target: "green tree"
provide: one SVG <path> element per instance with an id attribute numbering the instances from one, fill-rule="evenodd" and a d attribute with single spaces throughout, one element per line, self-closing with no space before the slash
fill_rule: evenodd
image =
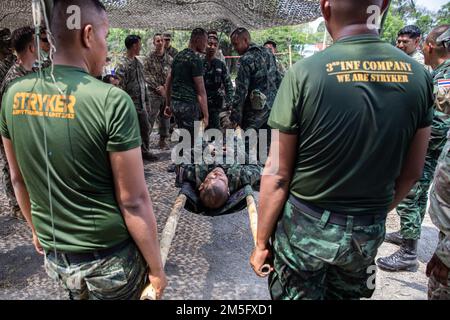
<path id="1" fill-rule="evenodd" d="M 404 22 L 399 14 L 393 10 L 390 10 L 386 18 L 382 33 L 382 39 L 393 44 L 397 43 L 396 42 L 398 31 L 404 26 Z"/>
<path id="2" fill-rule="evenodd" d="M 395 43 L 398 31 L 403 27 L 409 24 L 417 25 L 422 30 L 423 34 L 429 33 L 436 24 L 450 23 L 450 2 L 443 6 L 436 16 L 434 17 L 435 14 L 426 8 L 415 5 L 415 2 L 411 0 L 392 0 L 388 15 L 386 19 L 382 34 L 382 38 L 388 42 Z"/>
<path id="3" fill-rule="evenodd" d="M 436 22 L 437 26 L 438 25 L 450 24 L 450 2 L 449 2 L 443 6 L 438 12 Z"/>
<path id="4" fill-rule="evenodd" d="M 423 33 L 423 34 L 427 34 L 431 31 L 433 27 L 435 22 L 431 16 L 427 14 L 421 15 L 419 14 L 417 19 L 415 23 L 420 29 Z"/>

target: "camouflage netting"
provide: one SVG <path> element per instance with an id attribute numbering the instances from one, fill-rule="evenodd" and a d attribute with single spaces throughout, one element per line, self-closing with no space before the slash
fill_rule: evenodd
<path id="1" fill-rule="evenodd" d="M 320 16 L 319 0 L 208 0 L 103 0 L 108 10 L 112 27 L 125 28 L 151 28 L 160 30 L 173 29 L 190 29 L 200 26 L 207 28 L 213 27 L 222 31 L 229 31 L 237 26 L 241 26 L 253 29 L 260 29 L 274 26 L 299 24 L 312 21 Z M 7 27 L 11 29 L 31 23 L 31 0 L 0 0 L 0 27 Z"/>

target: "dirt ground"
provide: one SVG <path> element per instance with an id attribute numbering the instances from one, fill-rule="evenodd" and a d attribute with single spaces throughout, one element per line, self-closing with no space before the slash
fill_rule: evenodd
<path id="1" fill-rule="evenodd" d="M 169 283 L 164 299 L 211 300 L 221 299 L 228 300 L 242 299 L 255 300 L 266 300 L 270 298 L 267 289 L 267 280 L 256 277 L 251 270 L 248 261 L 252 248 L 252 241 L 246 211 L 227 216 L 214 218 L 197 216 L 184 211 L 181 217 L 166 266 Z M 43 258 L 35 253 L 31 240 L 31 234 L 26 224 L 22 221 L 11 217 L 5 212 L 6 202 L 3 190 L 0 191 L 0 300 L 59 300 L 68 298 L 67 294 L 54 282 L 46 276 L 43 266 Z M 377 289 L 372 299 L 397 300 L 426 300 L 427 282 L 425 267 L 432 255 L 437 242 L 437 231 L 427 215 L 423 226 L 422 237 L 419 244 L 419 254 L 420 266 L 417 272 L 390 273 L 379 270 L 377 274 Z M 157 218 L 159 232 L 161 233 L 172 205 L 177 195 L 177 190 L 174 186 L 174 174 L 166 172 L 170 157 L 170 151 L 161 152 L 155 149 L 155 153 L 160 153 L 161 161 L 154 163 L 145 163 L 145 174 Z M 389 216 L 387 224 L 388 231 L 397 230 L 399 223 L 397 215 L 393 211 Z M 383 244 L 379 252 L 380 257 L 396 251 L 395 245 Z M 154 148 L 156 148 L 156 137 L 152 135 Z"/>

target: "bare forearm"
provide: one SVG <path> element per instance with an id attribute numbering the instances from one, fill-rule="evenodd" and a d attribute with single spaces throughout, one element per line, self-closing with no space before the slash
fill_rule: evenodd
<path id="1" fill-rule="evenodd" d="M 199 103 L 202 113 L 204 117 L 209 117 L 208 107 L 207 102 L 207 97 L 205 92 L 204 94 L 202 94 L 198 95 L 197 99 Z"/>
<path id="2" fill-rule="evenodd" d="M 34 226 L 32 222 L 31 211 L 31 206 L 28 192 L 24 183 L 22 182 L 14 182 L 13 185 L 14 190 L 16 198 L 22 213 L 26 220 L 33 233 L 35 233 L 35 231 Z"/>
<path id="3" fill-rule="evenodd" d="M 427 127 L 418 130 L 413 138 L 401 171 L 400 175 L 396 180 L 394 200 L 389 209 L 389 211 L 393 210 L 407 195 L 416 182 L 420 179 L 423 173 L 425 161 L 431 133 L 431 127 Z"/>
<path id="4" fill-rule="evenodd" d="M 262 177 L 260 199 L 260 211 L 258 217 L 257 247 L 261 249 L 266 249 L 270 239 L 275 229 L 278 218 L 282 211 L 289 194 L 289 181 L 283 177 L 277 176 L 266 175 Z"/>
<path id="5" fill-rule="evenodd" d="M 395 193 L 393 202 L 389 208 L 389 212 L 390 211 L 396 208 L 400 203 L 408 194 L 418 179 L 410 178 L 399 178 L 396 182 Z"/>
<path id="6" fill-rule="evenodd" d="M 150 268 L 152 275 L 163 271 L 163 267 L 161 263 L 160 250 L 158 238 L 158 234 L 156 224 L 156 220 L 154 216 L 152 206 L 150 201 L 147 199 L 142 201 L 142 203 L 134 207 L 130 208 L 122 207 L 122 210 L 126 225 L 132 237 Z"/>

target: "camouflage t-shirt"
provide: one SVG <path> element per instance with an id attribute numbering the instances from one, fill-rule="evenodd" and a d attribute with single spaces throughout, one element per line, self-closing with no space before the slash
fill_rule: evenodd
<path id="1" fill-rule="evenodd" d="M 168 53 L 165 53 L 161 56 L 156 53 L 157 52 L 153 52 L 145 59 L 144 66 L 144 71 L 145 79 L 148 85 L 151 94 L 159 96 L 158 92 L 156 90 L 159 86 L 164 86 L 169 73 L 170 69 L 173 59 Z"/>
<path id="2" fill-rule="evenodd" d="M 144 73 L 144 69 L 143 65 L 137 58 L 131 59 L 124 55 L 120 60 L 116 68 L 116 74 L 120 80 L 119 87 L 129 94 L 135 105 L 138 110 L 142 110 L 149 102 L 148 90 L 145 79 Z"/>
<path id="3" fill-rule="evenodd" d="M 223 169 L 227 176 L 230 195 L 247 185 L 254 187 L 260 182 L 263 167 L 258 164 L 252 164 L 247 153 L 242 152 L 238 154 L 239 150 L 243 150 L 242 148 L 238 148 L 238 142 L 235 138 L 233 145 L 234 150 L 228 150 L 220 154 L 215 154 L 215 158 L 212 158 L 207 161 L 203 158 L 202 164 L 194 164 L 188 163 L 182 164 L 178 170 L 183 182 L 187 181 L 195 185 L 197 190 L 210 172 L 219 167 Z M 203 155 L 214 153 L 210 150 L 218 150 L 223 148 L 223 146 L 219 147 L 213 143 L 209 144 L 203 143 L 202 148 L 196 151 Z M 195 159 L 195 149 L 192 149 L 191 162 Z M 232 157 L 227 160 L 227 153 L 231 153 Z"/>
<path id="4" fill-rule="evenodd" d="M 166 51 L 172 59 L 176 57 L 175 56 L 180 52 L 177 49 L 171 46 L 171 48 L 170 46 L 167 50 L 166 48 Z"/>
<path id="5" fill-rule="evenodd" d="M 411 56 L 411 58 L 412 58 L 418 62 L 423 65 L 425 65 L 424 55 L 418 50 L 417 50 L 409 56 Z"/>
<path id="6" fill-rule="evenodd" d="M 233 87 L 229 73 L 225 63 L 218 59 L 214 59 L 210 62 L 205 59 L 204 66 L 205 73 L 204 76 L 205 87 L 207 94 L 208 100 L 212 100 L 216 98 L 225 96 L 226 105 L 230 105 L 233 97 Z"/>
<path id="7" fill-rule="evenodd" d="M 437 110 L 450 116 L 450 58 L 440 66 L 433 72 L 434 86 L 434 93 L 436 98 L 435 100 Z"/>
<path id="8" fill-rule="evenodd" d="M 449 88 L 450 76 L 450 59 L 445 62 L 432 72 L 435 98 L 435 107 L 431 138 L 429 146 L 429 150 L 437 150 L 439 154 L 447 141 L 447 133 L 450 128 L 450 117 L 449 106 L 450 102 L 449 98 L 450 92 Z"/>
<path id="9" fill-rule="evenodd" d="M 203 60 L 192 49 L 188 48 L 177 54 L 173 61 L 171 73 L 172 75 L 172 99 L 183 102 L 191 103 L 197 101 L 197 94 L 193 78 L 199 77 L 203 77 Z"/>
<path id="10" fill-rule="evenodd" d="M 266 124 L 278 89 L 281 82 L 281 75 L 278 70 L 275 57 L 270 50 L 264 47 L 251 44 L 247 52 L 239 60 L 240 65 L 238 71 L 231 118 L 244 129 L 252 128 L 257 130 Z"/>
<path id="11" fill-rule="evenodd" d="M 395 182 L 399 176 L 412 140 L 418 129 L 431 126 L 433 117 L 433 93 L 431 76 L 423 67 L 409 56 L 372 34 L 343 38 L 326 50 L 299 62 L 290 69 L 284 79 L 277 96 L 269 121 L 270 126 L 283 132 L 298 135 L 298 147 L 294 174 L 289 191 L 300 199 L 327 210 L 355 215 L 369 215 L 387 212 L 389 206 L 393 201 Z"/>
<path id="12" fill-rule="evenodd" d="M 430 193 L 430 216 L 433 222 L 444 235 L 441 239 L 436 250 L 436 254 L 447 267 L 450 267 L 450 190 L 449 186 L 450 176 L 450 129 L 447 134 L 446 144 L 443 149 L 441 156 L 438 161 L 433 187 Z M 450 117 L 450 60 L 448 60 L 433 72 L 434 77 L 436 104 L 436 109 L 443 115 Z"/>
<path id="13" fill-rule="evenodd" d="M 16 62 L 9 70 L 3 80 L 0 84 L 0 103 L 1 103 L 3 95 L 5 92 L 8 86 L 16 79 L 24 76 L 32 72 L 33 71 L 28 71 L 22 66 Z"/>
<path id="14" fill-rule="evenodd" d="M 16 59 L 14 55 L 10 55 L 4 59 L 0 61 L 0 83 L 1 83 L 11 67 L 15 63 Z"/>

